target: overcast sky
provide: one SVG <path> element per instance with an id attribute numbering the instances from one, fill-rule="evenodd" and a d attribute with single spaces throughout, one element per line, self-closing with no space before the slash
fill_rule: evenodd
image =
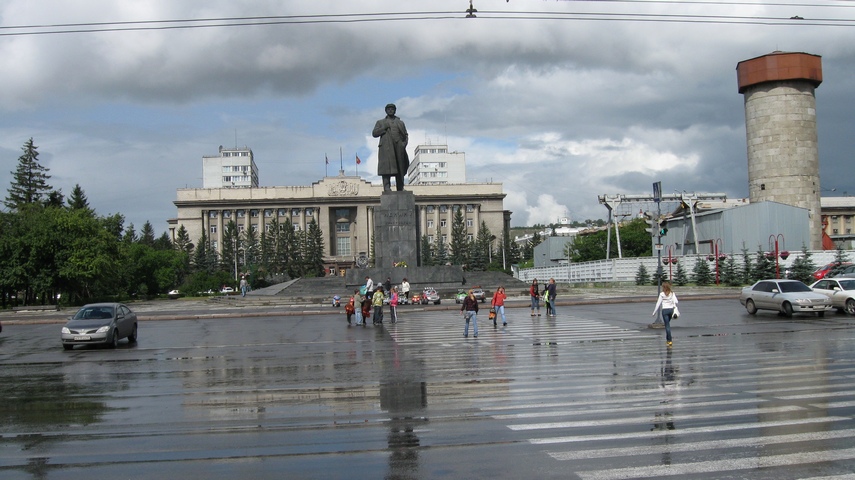
<path id="1" fill-rule="evenodd" d="M 478 18 L 465 18 L 468 0 L 285 1 L 181 0 L 114 1 L 0 0 L 0 181 L 4 198 L 24 142 L 32 136 L 55 187 L 67 194 L 79 183 L 99 215 L 121 213 L 138 228 L 148 219 L 158 234 L 166 230 L 166 220 L 175 216 L 176 189 L 202 187 L 202 155 L 215 155 L 219 146 L 252 148 L 263 186 L 306 185 L 338 172 L 341 150 L 346 173 L 355 174 L 355 154 L 363 160 L 358 173 L 375 182 L 377 142 L 370 134 L 386 103 L 394 102 L 410 133 L 410 153 L 417 144 L 440 143 L 466 154 L 467 180 L 502 182 L 513 226 L 607 217 L 598 194 L 652 194 L 652 182 L 662 181 L 664 194 L 676 191 L 722 193 L 737 199 L 748 196 L 743 98 L 737 91 L 736 63 L 779 50 L 822 55 L 824 83 L 816 90 L 823 195 L 855 194 L 852 160 L 855 131 L 855 2 L 839 0 L 811 2 L 607 1 L 473 0 Z"/>

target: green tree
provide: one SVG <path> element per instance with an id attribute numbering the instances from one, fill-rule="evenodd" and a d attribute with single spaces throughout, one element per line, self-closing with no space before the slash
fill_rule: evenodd
<path id="1" fill-rule="evenodd" d="M 747 247 L 743 243 L 742 254 L 742 267 L 741 271 L 742 277 L 741 282 L 746 285 L 753 283 L 754 275 L 753 268 L 750 257 Z"/>
<path id="2" fill-rule="evenodd" d="M 453 265 L 465 265 L 469 263 L 469 244 L 462 210 L 458 207 L 455 211 L 452 221 L 451 232 L 450 253 L 450 260 Z"/>
<path id="3" fill-rule="evenodd" d="M 741 273 L 733 255 L 728 255 L 724 262 L 720 262 L 721 273 L 721 277 L 720 279 L 721 283 L 730 286 L 736 286 L 743 285 Z"/>
<path id="4" fill-rule="evenodd" d="M 694 280 L 698 286 L 704 286 L 712 284 L 714 280 L 709 264 L 704 257 L 698 257 L 693 270 Z"/>
<path id="5" fill-rule="evenodd" d="M 442 266 L 446 265 L 449 261 L 448 247 L 442 236 L 439 236 L 436 245 L 434 249 L 434 257 L 433 264 L 436 265 Z"/>
<path id="6" fill-rule="evenodd" d="M 676 270 L 674 275 L 673 284 L 680 286 L 684 286 L 689 283 L 688 276 L 681 262 L 677 261 L 676 266 Z"/>
<path id="7" fill-rule="evenodd" d="M 144 224 L 139 236 L 138 242 L 144 245 L 153 246 L 155 242 L 155 238 L 154 229 L 152 225 L 148 220 Z"/>
<path id="8" fill-rule="evenodd" d="M 90 214 L 94 214 L 94 210 L 91 209 L 89 205 L 88 200 L 82 188 L 79 184 L 75 184 L 71 194 L 67 201 L 68 208 L 74 210 L 84 210 Z"/>
<path id="9" fill-rule="evenodd" d="M 801 250 L 801 255 L 793 260 L 790 271 L 790 278 L 798 280 L 809 285 L 813 280 L 812 273 L 816 270 L 816 266 L 812 259 L 812 254 L 803 243 Z"/>
<path id="10" fill-rule="evenodd" d="M 305 275 L 312 277 L 321 277 L 325 275 L 324 262 L 324 248 L 323 233 L 313 217 L 307 227 L 305 245 L 305 251 L 304 255 L 305 263 Z"/>
<path id="11" fill-rule="evenodd" d="M 650 276 L 644 264 L 640 263 L 635 276 L 635 285 L 647 285 L 650 281 Z"/>
<path id="12" fill-rule="evenodd" d="M 470 269 L 477 271 L 486 271 L 493 256 L 492 248 L 493 236 L 486 224 L 486 222 L 482 221 L 472 249 L 471 262 Z"/>
<path id="13" fill-rule="evenodd" d="M 773 259 L 766 255 L 758 245 L 758 250 L 755 257 L 755 262 L 752 268 L 752 274 L 755 277 L 751 280 L 756 281 L 764 279 L 775 278 L 776 273 Z"/>
<path id="14" fill-rule="evenodd" d="M 50 170 L 38 163 L 38 147 L 33 144 L 33 139 L 31 138 L 22 147 L 23 153 L 19 158 L 16 170 L 12 172 L 13 178 L 4 204 L 12 211 L 19 211 L 23 206 L 39 203 L 46 199 L 51 192 L 51 188 L 47 182 L 51 177 L 46 173 Z"/>
<path id="15" fill-rule="evenodd" d="M 434 250 L 431 244 L 427 235 L 422 235 L 420 242 L 420 260 L 421 266 L 434 266 Z"/>

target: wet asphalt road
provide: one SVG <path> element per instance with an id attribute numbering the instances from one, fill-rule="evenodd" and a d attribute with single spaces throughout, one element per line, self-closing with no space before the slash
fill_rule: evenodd
<path id="1" fill-rule="evenodd" d="M 117 350 L 86 348 L 62 351 L 57 324 L 6 325 L 0 337 L 0 381 L 3 386 L 0 479 L 144 478 L 435 479 L 539 478 L 543 479 L 692 478 L 852 478 L 855 467 L 855 318 L 834 314 L 786 319 L 767 312 L 749 317 L 735 299 L 681 302 L 682 318 L 674 322 L 674 347 L 665 348 L 663 331 L 647 329 L 652 303 L 560 307 L 556 318 L 530 317 L 528 309 L 508 308 L 509 327 L 493 327 L 481 311 L 478 338 L 463 339 L 463 322 L 457 312 L 400 308 L 399 324 L 348 328 L 342 314 L 143 321 L 138 344 L 121 343 Z"/>

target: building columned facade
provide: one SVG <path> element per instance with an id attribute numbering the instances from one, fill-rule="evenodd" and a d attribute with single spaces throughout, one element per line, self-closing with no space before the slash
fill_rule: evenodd
<path id="1" fill-rule="evenodd" d="M 339 274 L 354 266 L 359 254 L 368 254 L 372 245 L 374 209 L 380 205 L 382 186 L 372 184 L 357 176 L 347 176 L 341 171 L 337 177 L 325 177 L 309 186 L 290 186 L 247 188 L 190 188 L 177 190 L 177 216 L 168 223 L 173 241 L 180 226 L 184 226 L 192 241 L 197 242 L 204 231 L 213 248 L 222 253 L 225 226 L 234 220 L 239 233 L 251 229 L 257 232 L 269 231 L 275 218 L 280 224 L 289 219 L 296 229 L 305 230 L 314 218 L 324 235 L 325 261 L 329 269 Z M 442 239 L 446 244 L 450 243 L 452 223 L 456 210 L 462 210 L 467 235 L 474 241 L 483 222 L 498 240 L 507 235 L 510 227 L 510 212 L 505 211 L 503 205 L 504 195 L 501 183 L 470 183 L 439 185 L 408 185 L 406 189 L 413 192 L 416 201 L 418 238 L 426 236 L 429 242 L 436 243 Z"/>

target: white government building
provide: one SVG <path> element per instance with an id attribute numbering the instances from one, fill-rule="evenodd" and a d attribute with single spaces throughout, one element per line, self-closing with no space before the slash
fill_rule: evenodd
<path id="1" fill-rule="evenodd" d="M 262 187 L 258 185 L 258 172 L 251 149 L 245 148 L 228 149 L 220 147 L 218 156 L 203 156 L 203 188 L 178 188 L 176 201 L 177 215 L 168 221 L 171 238 L 175 239 L 177 230 L 183 225 L 193 242 L 197 242 L 205 232 L 212 246 L 221 253 L 225 225 L 234 220 L 240 233 L 251 228 L 257 232 L 269 231 L 274 218 L 283 223 L 288 218 L 296 229 L 304 230 L 313 218 L 318 223 L 324 235 L 325 262 L 329 270 L 341 274 L 354 266 L 358 255 L 369 252 L 373 233 L 373 209 L 380 205 L 381 185 L 371 183 L 358 176 L 347 176 L 341 170 L 337 176 L 327 176 L 310 185 Z M 450 243 L 453 215 L 461 208 L 468 238 L 476 239 L 482 221 L 496 238 L 495 249 L 509 232 L 511 213 L 503 208 L 504 195 L 502 183 L 466 183 L 464 153 L 448 153 L 446 145 L 418 145 L 407 176 L 412 180 L 405 189 L 414 192 L 418 217 L 418 237 L 426 236 L 430 243 Z M 447 172 L 443 177 L 425 176 L 426 172 Z"/>

